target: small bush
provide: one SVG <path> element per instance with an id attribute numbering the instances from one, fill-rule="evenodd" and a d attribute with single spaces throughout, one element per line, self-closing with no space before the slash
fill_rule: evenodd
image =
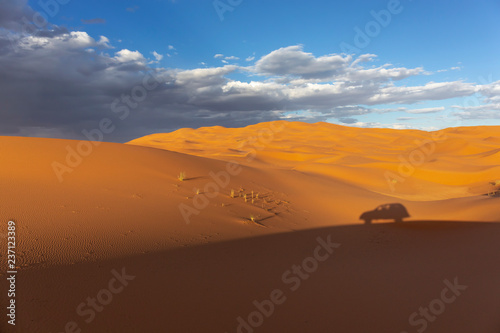
<path id="1" fill-rule="evenodd" d="M 488 192 L 488 195 L 492 197 L 496 196 L 500 194 L 500 180 L 496 180 L 489 183 L 491 185 L 495 188 Z"/>
<path id="2" fill-rule="evenodd" d="M 184 172 L 180 172 L 180 174 L 178 176 L 178 180 L 182 181 L 186 180 L 186 173 Z"/>

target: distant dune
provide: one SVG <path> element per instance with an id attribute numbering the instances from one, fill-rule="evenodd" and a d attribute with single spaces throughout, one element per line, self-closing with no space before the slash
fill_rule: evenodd
<path id="1" fill-rule="evenodd" d="M 500 298 L 500 196 L 489 195 L 495 188 L 489 183 L 500 179 L 500 127 L 468 127 L 429 132 L 413 130 L 359 129 L 323 123 L 312 124 L 280 121 L 239 128 L 207 127 L 146 136 L 125 144 L 89 143 L 67 140 L 9 137 L 1 137 L 0 193 L 1 233 L 6 233 L 6 221 L 15 220 L 18 227 L 16 250 L 19 282 L 17 332 L 72 332 L 65 327 L 81 328 L 83 332 L 350 332 L 416 332 L 425 326 L 425 332 L 500 332 Z M 400 223 L 374 219 L 370 226 L 358 219 L 362 213 L 388 203 L 402 203 L 411 216 Z M 454 279 L 467 286 L 452 303 L 433 302 Z M 110 281 L 123 269 L 132 276 L 116 294 Z M 430 304 L 446 306 L 431 320 L 417 312 Z M 0 287 L 6 291 L 6 259 L 2 252 Z M 0 332 L 16 332 L 2 320 Z M 88 297 L 98 299 L 96 309 L 87 303 Z"/>
<path id="2" fill-rule="evenodd" d="M 256 165 L 258 161 L 262 167 L 279 167 L 309 174 L 314 174 L 334 179 L 393 197 L 419 201 L 477 196 L 487 190 L 487 182 L 500 177 L 500 126 L 451 128 L 435 132 L 347 127 L 326 123 L 281 122 L 263 123 L 239 129 L 212 127 L 196 129 L 183 129 L 170 133 L 154 134 L 134 140 L 128 144 L 153 147 L 221 160 L 234 159 L 243 164 Z M 257 155 L 248 162 L 247 156 L 253 153 Z M 392 186 L 386 179 L 393 179 Z"/>

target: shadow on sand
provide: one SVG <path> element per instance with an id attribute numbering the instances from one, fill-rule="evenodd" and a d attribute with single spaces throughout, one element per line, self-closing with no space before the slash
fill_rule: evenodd
<path id="1" fill-rule="evenodd" d="M 404 218 L 410 217 L 410 216 L 405 206 L 399 203 L 391 203 L 389 204 L 383 204 L 379 206 L 373 210 L 365 212 L 361 215 L 359 219 L 365 221 L 365 224 L 371 224 L 373 220 L 394 220 L 394 222 L 402 222 Z"/>
<path id="2" fill-rule="evenodd" d="M 367 228 L 362 225 L 337 226 L 269 235 L 181 248 L 96 262 L 82 262 L 70 265 L 21 270 L 18 275 L 20 290 L 17 300 L 20 332 L 62 332 L 67 321 L 75 321 L 83 331 L 95 332 L 261 332 L 347 332 L 354 333 L 416 331 L 408 323 L 408 316 L 440 295 L 445 278 L 469 286 L 439 319 L 429 324 L 428 332 L 492 332 L 499 327 L 500 289 L 500 223 L 444 221 L 412 221 L 404 224 L 380 223 Z M 95 319 L 88 324 L 83 321 L 89 317 L 76 314 L 76 307 L 106 288 L 112 276 L 111 269 L 120 270 L 136 277 L 121 293 L 116 294 L 102 312 L 95 311 Z M 321 262 L 314 259 L 319 240 L 341 244 L 328 258 Z M 271 310 L 257 310 L 270 295 L 274 290 L 282 291 L 285 301 Z M 259 326 L 238 330 L 238 316 L 247 321 L 252 312 Z M 6 291 L 6 278 L 2 278 L 0 285 Z M 254 311 L 267 311 L 268 315 L 258 315 Z M 4 320 L 0 330 L 6 329 Z M 326 249 L 319 253 L 326 256 Z"/>

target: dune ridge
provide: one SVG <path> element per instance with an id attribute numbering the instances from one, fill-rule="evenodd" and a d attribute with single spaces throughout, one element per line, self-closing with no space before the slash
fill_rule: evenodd
<path id="1" fill-rule="evenodd" d="M 478 195 L 485 191 L 487 182 L 500 177 L 500 152 L 498 147 L 500 126 L 461 127 L 432 132 L 371 128 L 354 128 L 326 123 L 308 123 L 280 121 L 271 123 L 262 123 L 237 129 L 219 127 L 208 127 L 196 129 L 184 129 L 168 133 L 153 134 L 130 141 L 128 144 L 152 147 L 223 160 L 234 159 L 245 165 L 248 154 L 257 154 L 251 163 L 259 162 L 273 167 L 277 166 L 338 179 L 390 196 L 415 200 L 436 200 Z M 399 182 L 392 185 L 386 180 L 388 172 Z"/>

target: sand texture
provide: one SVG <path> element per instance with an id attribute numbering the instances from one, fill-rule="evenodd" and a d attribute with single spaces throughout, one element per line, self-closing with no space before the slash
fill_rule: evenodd
<path id="1" fill-rule="evenodd" d="M 500 333 L 500 197 L 491 183 L 500 179 L 500 127 L 474 127 L 452 128 L 437 132 L 352 128 L 323 123 L 312 124 L 280 121 L 233 129 L 218 127 L 182 130 L 139 138 L 126 144 L 101 143 L 58 178 L 54 170 L 54 162 L 67 166 L 68 147 L 77 151 L 78 141 L 0 136 L 0 197 L 1 233 L 7 233 L 7 220 L 16 221 L 17 315 L 15 330 L 3 320 L 0 332 L 166 332 L 195 333 L 326 332 L 364 333 L 369 332 L 460 332 Z M 380 205 L 401 203 L 411 216 L 398 223 L 385 218 L 366 225 L 359 215 Z M 7 290 L 6 237 L 1 238 L 0 290 Z M 88 303 L 89 297 L 98 299 L 95 309 Z M 418 312 L 429 306 L 428 318 Z M 0 296 L 5 310 L 6 292 Z M 449 289 L 454 283 L 463 289 Z"/>

